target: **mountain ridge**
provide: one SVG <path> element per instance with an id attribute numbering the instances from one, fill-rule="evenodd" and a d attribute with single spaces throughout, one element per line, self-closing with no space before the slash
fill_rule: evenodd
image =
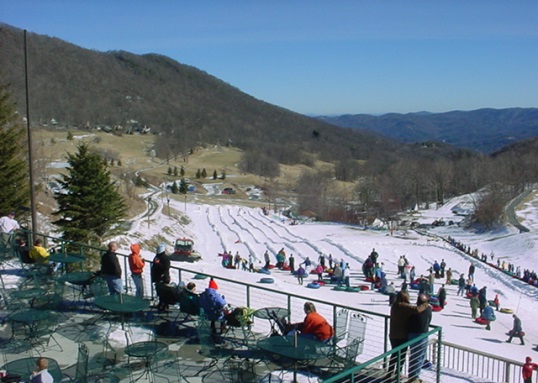
<path id="1" fill-rule="evenodd" d="M 410 143 L 422 141 L 436 141 L 445 142 L 458 147 L 473 149 L 485 153 L 493 152 L 513 143 L 538 136 L 538 108 L 523 108 L 516 107 L 503 109 L 485 108 L 469 111 L 455 110 L 441 113 L 417 112 L 403 114 L 399 113 L 388 113 L 378 116 L 363 114 L 346 114 L 338 116 L 316 116 L 321 120 L 341 127 L 370 130 L 403 142 Z"/>

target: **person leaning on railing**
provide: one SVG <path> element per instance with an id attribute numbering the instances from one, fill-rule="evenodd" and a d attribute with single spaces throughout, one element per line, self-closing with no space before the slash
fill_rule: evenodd
<path id="1" fill-rule="evenodd" d="M 10 248 L 13 237 L 14 232 L 20 228 L 19 224 L 14 218 L 16 213 L 12 211 L 7 214 L 7 215 L 0 218 L 0 246 L 6 250 Z"/>
<path id="2" fill-rule="evenodd" d="M 122 276 L 122 272 L 117 256 L 116 252 L 118 248 L 118 243 L 113 241 L 108 244 L 108 251 L 104 252 L 101 257 L 101 264 L 100 275 L 106 280 L 108 287 L 110 295 L 117 295 L 121 294 L 123 286 L 121 276 Z"/>

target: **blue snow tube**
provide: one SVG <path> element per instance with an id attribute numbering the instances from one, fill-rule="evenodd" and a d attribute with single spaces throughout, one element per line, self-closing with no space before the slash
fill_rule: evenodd
<path id="1" fill-rule="evenodd" d="M 314 283 L 310 283 L 306 286 L 309 288 L 315 289 L 319 289 L 320 288 L 320 284 Z"/>
<path id="2" fill-rule="evenodd" d="M 268 283 L 266 284 L 274 283 L 274 279 L 272 278 L 261 278 L 260 281 L 260 283 Z"/>
<path id="3" fill-rule="evenodd" d="M 194 279 L 201 280 L 201 279 L 205 279 L 209 276 L 201 274 L 196 274 L 194 277 Z"/>
<path id="4" fill-rule="evenodd" d="M 260 273 L 269 275 L 271 274 L 270 270 L 269 270 L 265 268 L 262 268 L 257 271 Z"/>

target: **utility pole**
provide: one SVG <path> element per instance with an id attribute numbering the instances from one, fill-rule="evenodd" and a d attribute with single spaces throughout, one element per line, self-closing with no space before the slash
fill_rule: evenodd
<path id="1" fill-rule="evenodd" d="M 29 171 L 30 195 L 31 208 L 32 230 L 35 234 L 38 230 L 37 218 L 35 202 L 33 162 L 33 156 L 32 139 L 30 123 L 29 91 L 28 72 L 27 47 L 27 32 L 28 31 L 24 30 L 24 49 L 25 71 L 25 80 L 26 102 L 27 136 L 28 151 Z"/>

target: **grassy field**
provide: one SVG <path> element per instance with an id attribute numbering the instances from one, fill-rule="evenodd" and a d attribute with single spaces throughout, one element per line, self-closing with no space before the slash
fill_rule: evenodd
<path id="1" fill-rule="evenodd" d="M 34 159 L 37 163 L 36 170 L 40 179 L 47 180 L 57 178 L 66 170 L 60 166 L 66 161 L 68 153 L 76 154 L 78 145 L 84 142 L 107 158 L 114 158 L 114 165 L 109 166 L 111 173 L 119 179 L 131 174 L 138 174 L 151 184 L 157 186 L 166 182 L 179 181 L 182 177 L 168 174 L 168 168 L 185 168 L 185 175 L 196 187 L 196 198 L 189 194 L 186 199 L 206 203 L 239 203 L 250 206 L 258 206 L 269 203 L 267 200 L 249 200 L 246 192 L 248 188 L 263 187 L 270 183 L 278 186 L 282 194 L 289 195 L 304 166 L 281 166 L 281 176 L 275 180 L 270 180 L 251 174 L 244 174 L 238 169 L 237 165 L 241 158 L 242 151 L 236 148 L 216 146 L 205 148 L 198 148 L 185 161 L 181 158 L 167 162 L 159 158 L 151 156 L 155 135 L 127 135 L 119 136 L 99 131 L 89 133 L 76 130 L 71 131 L 72 139 L 68 139 L 68 131 L 64 129 L 35 129 L 32 134 Z M 223 195 L 219 194 L 207 195 L 205 186 L 217 183 L 220 190 L 226 187 L 232 187 L 238 192 L 234 195 Z M 139 197 L 128 198 L 129 207 L 131 207 L 130 216 L 138 214 L 146 208 L 145 202 Z M 39 196 L 43 212 L 53 209 L 54 201 L 48 193 Z M 195 179 L 196 172 L 205 168 L 208 175 L 206 179 Z M 212 175 L 215 170 L 219 176 L 225 171 L 226 178 L 213 180 Z M 184 195 L 170 195 L 168 197 L 183 201 Z M 134 194 L 139 195 L 148 192 L 144 189 L 138 189 Z M 49 167 L 50 163 L 59 163 L 60 167 Z M 118 160 L 122 162 L 118 167 Z"/>

